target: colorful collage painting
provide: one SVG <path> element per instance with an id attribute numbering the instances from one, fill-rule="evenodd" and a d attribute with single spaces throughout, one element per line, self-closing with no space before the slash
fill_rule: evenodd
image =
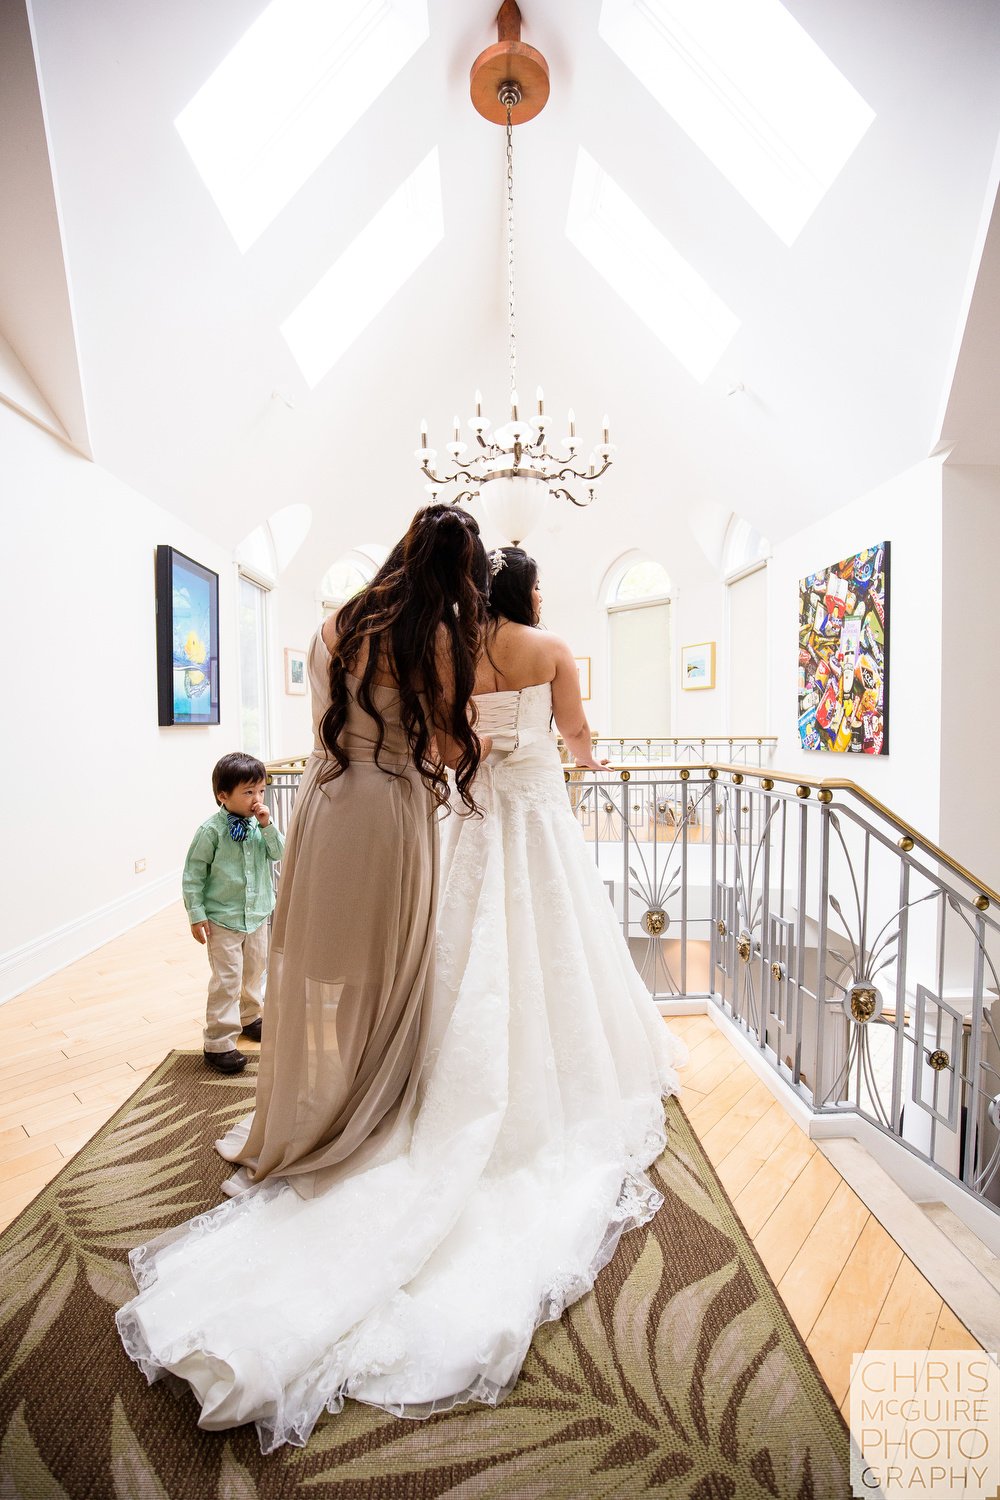
<path id="1" fill-rule="evenodd" d="M 841 753 L 888 754 L 888 717 L 889 541 L 880 542 L 799 581 L 798 724 L 802 749 Z"/>

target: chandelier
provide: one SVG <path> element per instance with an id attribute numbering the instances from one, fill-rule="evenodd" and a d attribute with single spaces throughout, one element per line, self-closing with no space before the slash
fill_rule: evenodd
<path id="1" fill-rule="evenodd" d="M 521 16 L 516 0 L 504 0 L 497 17 L 498 41 L 478 56 L 471 70 L 471 96 L 476 109 L 490 121 L 506 126 L 506 280 L 510 418 L 496 429 L 483 413 L 481 391 L 475 392 L 475 410 L 467 424 L 473 436 L 472 450 L 462 441 L 459 417 L 455 415 L 452 441 L 445 446 L 450 462 L 435 469 L 436 450 L 428 445 L 427 421 L 420 422 L 420 446 L 415 452 L 432 501 L 451 486 L 457 487 L 451 503 L 471 502 L 480 496 L 489 521 L 508 540 L 517 546 L 540 519 L 550 495 L 584 508 L 595 499 L 601 478 L 612 462 L 608 416 L 603 419 L 601 440 L 583 459 L 572 409 L 568 414 L 568 432 L 560 440 L 561 455 L 549 451 L 553 439 L 541 387 L 537 389 L 535 410 L 526 416 L 518 396 L 515 307 L 513 126 L 537 116 L 549 96 L 548 67 L 542 54 L 520 41 Z"/>

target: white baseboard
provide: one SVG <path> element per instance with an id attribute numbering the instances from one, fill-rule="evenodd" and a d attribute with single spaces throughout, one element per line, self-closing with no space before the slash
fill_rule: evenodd
<path id="1" fill-rule="evenodd" d="M 678 1016 L 700 1014 L 706 1013 L 708 1006 L 708 999 L 703 997 L 682 997 L 668 999 L 658 998 L 654 1002 L 660 1014 L 666 1016 Z"/>
<path id="2" fill-rule="evenodd" d="M 794 1090 L 786 1084 L 749 1035 L 742 1028 L 730 1021 L 717 1005 L 706 1003 L 708 1012 L 717 1027 L 740 1054 L 799 1127 L 807 1134 L 812 1135 L 812 1124 L 816 1117 Z"/>
<path id="3" fill-rule="evenodd" d="M 181 871 L 178 869 L 69 923 L 23 945 L 0 954 L 0 1004 L 13 998 L 67 965 L 93 951 L 179 899 Z"/>

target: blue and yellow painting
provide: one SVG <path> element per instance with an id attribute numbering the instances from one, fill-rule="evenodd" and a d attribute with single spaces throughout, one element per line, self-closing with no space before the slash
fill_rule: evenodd
<path id="1" fill-rule="evenodd" d="M 175 720 L 209 717 L 212 707 L 212 679 L 216 667 L 217 651 L 212 636 L 211 586 L 209 580 L 186 567 L 182 559 L 175 554 L 173 573 L 173 632 L 172 653 L 173 675 L 173 704 Z"/>

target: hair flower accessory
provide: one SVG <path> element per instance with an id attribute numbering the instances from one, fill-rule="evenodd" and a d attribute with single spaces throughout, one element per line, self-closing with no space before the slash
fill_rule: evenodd
<path id="1" fill-rule="evenodd" d="M 489 556 L 491 576 L 495 578 L 500 571 L 506 566 L 507 560 L 502 548 L 498 547 Z"/>

